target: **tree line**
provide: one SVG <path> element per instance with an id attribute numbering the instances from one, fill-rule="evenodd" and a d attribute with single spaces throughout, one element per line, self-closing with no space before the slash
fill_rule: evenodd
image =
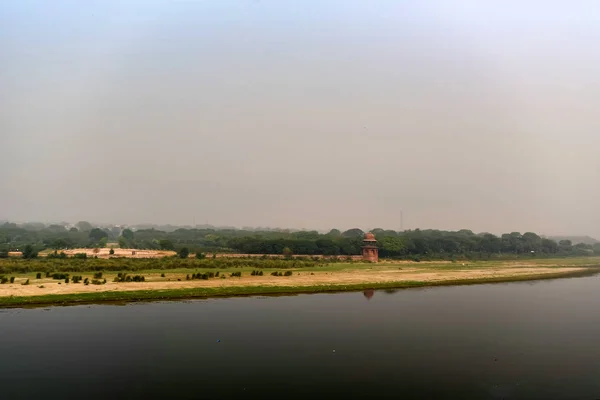
<path id="1" fill-rule="evenodd" d="M 73 248 L 88 248 L 112 246 L 125 248 L 180 251 L 184 247 L 193 252 L 215 253 L 282 254 L 286 252 L 293 254 L 343 256 L 360 254 L 365 232 L 359 229 L 351 229 L 343 232 L 334 228 L 326 234 L 315 231 L 252 231 L 240 229 L 182 228 L 168 232 L 155 229 L 142 229 L 134 231 L 130 229 L 94 227 L 86 222 L 82 222 L 68 229 L 61 225 L 19 225 L 12 223 L 0 224 L 0 257 L 5 256 L 8 251 L 25 250 L 29 258 L 34 257 L 37 252 L 48 248 L 58 250 Z M 521 233 L 517 232 L 507 233 L 499 236 L 488 233 L 474 233 L 469 230 L 452 231 L 430 230 L 411 230 L 399 232 L 391 230 L 376 229 L 372 230 L 377 240 L 381 258 L 446 258 L 461 257 L 481 259 L 508 256 L 559 256 L 600 254 L 600 244 L 574 244 L 567 240 L 554 241 L 531 232 Z"/>

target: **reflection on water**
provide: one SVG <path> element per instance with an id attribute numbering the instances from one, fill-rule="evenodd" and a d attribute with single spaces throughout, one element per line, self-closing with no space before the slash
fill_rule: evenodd
<path id="1" fill-rule="evenodd" d="M 435 288 L 355 293 L 224 299 L 108 306 L 94 306 L 0 311 L 0 398 L 122 399 L 139 398 L 305 398 L 316 395 L 321 398 L 484 399 L 600 399 L 600 319 L 597 310 L 600 299 L 600 278 L 590 277 L 539 282 Z"/>

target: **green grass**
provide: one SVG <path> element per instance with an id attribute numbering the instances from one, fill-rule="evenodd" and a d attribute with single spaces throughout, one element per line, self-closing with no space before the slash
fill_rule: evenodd
<path id="1" fill-rule="evenodd" d="M 106 302 L 129 302 L 159 300 L 177 300 L 195 298 L 224 297 L 262 295 L 288 295 L 306 293 L 314 293 L 356 291 L 368 289 L 400 289 L 433 286 L 464 285 L 524 281 L 587 276 L 600 273 L 600 268 L 583 268 L 577 271 L 523 276 L 503 277 L 493 277 L 474 279 L 461 279 L 445 281 L 426 282 L 418 281 L 404 281 L 381 283 L 372 283 L 345 285 L 281 286 L 236 286 L 212 288 L 193 288 L 162 290 L 148 290 L 112 292 L 84 293 L 22 297 L 14 296 L 0 297 L 0 308 L 53 305 L 73 305 Z"/>

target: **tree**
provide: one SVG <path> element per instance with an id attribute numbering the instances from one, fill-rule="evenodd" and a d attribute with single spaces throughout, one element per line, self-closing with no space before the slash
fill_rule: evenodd
<path id="1" fill-rule="evenodd" d="M 101 229 L 99 228 L 94 228 L 90 231 L 89 235 L 89 239 L 90 239 L 95 243 L 97 243 L 104 238 L 108 238 L 108 234 Z"/>
<path id="2" fill-rule="evenodd" d="M 104 237 L 100 239 L 98 243 L 101 248 L 105 248 L 107 244 L 107 237 Z"/>
<path id="3" fill-rule="evenodd" d="M 285 247 L 282 252 L 283 255 L 287 258 L 291 258 L 291 257 L 293 254 L 292 250 L 288 247 Z"/>
<path id="4" fill-rule="evenodd" d="M 114 249 L 112 247 L 109 251 L 109 255 L 114 255 L 115 253 Z"/>
<path id="5" fill-rule="evenodd" d="M 33 246 L 29 245 L 26 245 L 24 249 L 23 248 L 22 257 L 25 259 L 32 259 L 37 257 L 38 256 L 38 252 L 34 250 Z"/>
<path id="6" fill-rule="evenodd" d="M 90 231 L 94 228 L 93 227 L 89 222 L 85 221 L 79 221 L 76 225 L 79 231 Z"/>
<path id="7" fill-rule="evenodd" d="M 158 244 L 161 250 L 174 250 L 174 245 L 172 241 L 168 239 L 160 239 L 158 242 Z"/>
<path id="8" fill-rule="evenodd" d="M 127 248 L 127 243 L 126 239 L 122 236 L 118 238 L 119 247 L 122 249 Z"/>
<path id="9" fill-rule="evenodd" d="M 327 235 L 328 236 L 330 236 L 336 238 L 341 236 L 341 231 L 337 229 L 331 229 Z"/>
<path id="10" fill-rule="evenodd" d="M 365 233 L 360 229 L 356 228 L 345 231 L 341 235 L 345 238 L 354 238 L 363 237 Z"/>
<path id="11" fill-rule="evenodd" d="M 182 247 L 184 248 L 181 248 L 178 254 L 180 258 L 184 259 L 188 258 L 190 253 L 188 248 L 186 247 Z"/>
<path id="12" fill-rule="evenodd" d="M 121 234 L 122 237 L 129 241 L 133 241 L 134 239 L 134 232 L 130 229 L 127 228 L 126 230 L 125 228 Z"/>

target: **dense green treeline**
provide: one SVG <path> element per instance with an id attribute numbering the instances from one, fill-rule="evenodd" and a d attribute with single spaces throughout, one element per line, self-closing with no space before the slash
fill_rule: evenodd
<path id="1" fill-rule="evenodd" d="M 344 256 L 360 254 L 364 232 L 359 229 L 352 229 L 344 232 L 334 229 L 327 233 L 320 233 L 316 231 L 258 231 L 227 229 L 195 229 L 181 228 L 169 232 L 153 229 L 130 230 L 115 227 L 102 229 L 81 221 L 76 227 L 67 228 L 61 225 L 21 226 L 10 223 L 0 224 L 0 257 L 6 256 L 7 251 L 27 248 L 32 259 L 36 251 L 47 249 L 62 249 L 82 247 L 103 247 L 110 243 L 125 248 L 165 250 L 179 250 L 185 247 L 193 252 L 212 253 L 291 254 Z M 487 233 L 476 234 L 469 230 L 451 231 L 429 230 L 413 230 L 398 232 L 390 230 L 374 229 L 381 257 L 398 258 L 487 258 L 524 255 L 533 256 L 560 256 L 600 254 L 600 244 L 572 244 L 569 240 L 554 241 L 531 232 L 524 233 L 514 232 L 498 236 Z"/>

